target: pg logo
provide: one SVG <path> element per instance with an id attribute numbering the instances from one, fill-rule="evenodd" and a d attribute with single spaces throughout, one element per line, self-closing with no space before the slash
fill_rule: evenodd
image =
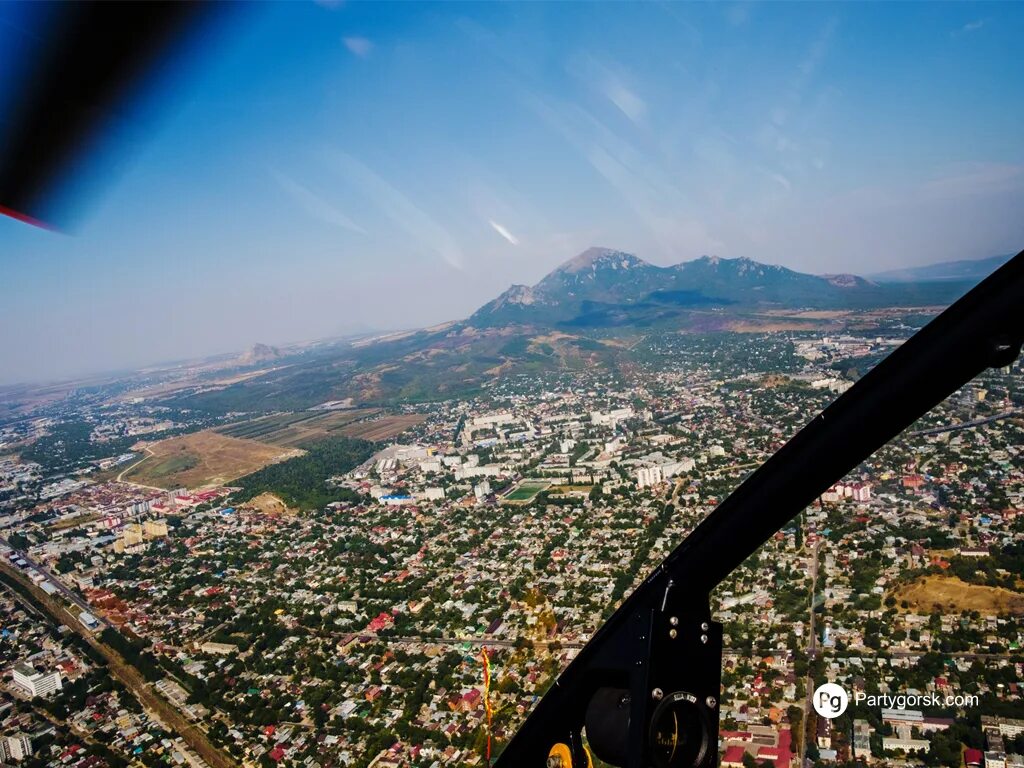
<path id="1" fill-rule="evenodd" d="M 813 693 L 812 702 L 814 708 L 819 715 L 828 719 L 832 719 L 841 715 L 847 708 L 849 700 L 847 692 L 839 685 L 832 683 L 826 683 L 819 686 Z"/>

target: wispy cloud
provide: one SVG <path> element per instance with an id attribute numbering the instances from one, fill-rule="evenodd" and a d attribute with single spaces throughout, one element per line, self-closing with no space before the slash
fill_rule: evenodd
<path id="1" fill-rule="evenodd" d="M 1024 187 L 1024 165 L 986 162 L 959 164 L 946 168 L 942 174 L 922 184 L 919 193 L 930 198 L 955 199 L 985 195 L 1007 195 Z"/>
<path id="2" fill-rule="evenodd" d="M 647 112 L 646 102 L 639 96 L 617 80 L 611 80 L 605 87 L 605 96 L 633 122 L 638 123 L 642 122 Z"/>
<path id="3" fill-rule="evenodd" d="M 493 220 L 487 221 L 490 225 L 500 236 L 513 245 L 519 245 L 519 239 L 512 234 L 508 229 L 499 223 Z"/>
<path id="4" fill-rule="evenodd" d="M 703 221 L 692 215 L 692 201 L 678 183 L 678 179 L 664 167 L 663 158 L 645 150 L 618 134 L 582 107 L 532 94 L 526 100 L 528 105 L 569 143 L 621 197 L 665 254 L 700 253 L 720 250 L 723 245 L 709 230 Z"/>
<path id="5" fill-rule="evenodd" d="M 373 42 L 366 38 L 357 36 L 345 36 L 342 41 L 346 48 L 353 54 L 361 58 L 366 58 L 372 51 L 374 47 Z"/>
<path id="6" fill-rule="evenodd" d="M 627 85 L 625 77 L 616 70 L 620 68 L 610 66 L 589 55 L 577 56 L 569 62 L 567 70 L 594 91 L 602 95 L 635 124 L 642 124 L 647 115 L 648 107 L 644 99 L 632 88 Z"/>
<path id="7" fill-rule="evenodd" d="M 957 31 L 961 34 L 968 34 L 979 30 L 985 26 L 988 20 L 983 18 L 981 19 L 977 19 L 967 23 Z"/>
<path id="8" fill-rule="evenodd" d="M 278 184 L 284 192 L 310 216 L 326 223 L 362 234 L 366 234 L 365 230 L 357 224 L 348 216 L 322 197 L 311 190 L 290 178 L 276 171 L 271 172 Z"/>
<path id="9" fill-rule="evenodd" d="M 353 184 L 387 216 L 410 235 L 416 244 L 427 247 L 455 269 L 463 269 L 463 255 L 458 243 L 448 230 L 399 190 L 378 174 L 360 161 L 342 151 L 330 150 L 327 154 L 328 160 L 346 175 L 349 181 Z"/>

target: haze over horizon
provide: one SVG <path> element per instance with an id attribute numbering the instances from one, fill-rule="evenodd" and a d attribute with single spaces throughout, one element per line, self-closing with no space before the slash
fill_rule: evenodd
<path id="1" fill-rule="evenodd" d="M 81 224 L 72 235 L 55 234 L 0 217 L 3 280 L 0 287 L 0 383 L 56 378 L 241 350 L 256 342 L 278 344 L 340 335 L 362 328 L 403 329 L 463 318 L 514 283 L 531 283 L 592 244 L 619 248 L 660 266 L 708 255 L 749 258 L 811 273 L 869 272 L 1018 251 L 1024 238 L 1024 64 L 1016 53 L 1024 8 L 1012 5 L 393 5 L 253 5 L 177 82 L 156 129 L 119 172 L 83 201 Z M 0 41 L 16 27 L 18 6 L 0 7 Z"/>

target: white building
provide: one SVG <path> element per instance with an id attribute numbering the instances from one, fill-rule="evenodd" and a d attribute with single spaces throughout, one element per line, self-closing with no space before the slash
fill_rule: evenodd
<path id="1" fill-rule="evenodd" d="M 901 750 L 907 753 L 916 752 L 928 752 L 930 749 L 930 742 L 924 739 L 920 739 L 893 737 L 883 737 L 883 750 Z"/>
<path id="2" fill-rule="evenodd" d="M 11 759 L 19 761 L 32 755 L 33 751 L 30 737 L 26 734 L 19 731 L 9 736 L 5 739 L 0 740 L 1 749 L 0 750 L 0 755 L 4 761 Z"/>
<path id="3" fill-rule="evenodd" d="M 665 480 L 660 466 L 651 466 L 649 467 L 642 467 L 638 469 L 636 475 L 638 488 L 644 488 L 659 484 Z"/>
<path id="4" fill-rule="evenodd" d="M 606 413 L 598 411 L 593 411 L 590 413 L 591 421 L 596 425 L 610 426 L 614 427 L 619 421 L 631 418 L 635 415 L 633 409 L 629 407 L 612 410 Z"/>
<path id="5" fill-rule="evenodd" d="M 604 444 L 604 454 L 612 454 L 620 452 L 624 446 L 624 441 L 621 436 L 617 436 L 612 440 Z"/>
<path id="6" fill-rule="evenodd" d="M 62 689 L 61 675 L 59 671 L 48 673 L 40 673 L 27 663 L 20 662 L 13 667 L 13 682 L 33 696 L 45 696 Z"/>
<path id="7" fill-rule="evenodd" d="M 684 458 L 678 461 L 664 461 L 638 469 L 636 474 L 638 487 L 642 488 L 651 486 L 665 481 L 679 474 L 692 471 L 695 467 L 695 461 L 690 458 Z"/>

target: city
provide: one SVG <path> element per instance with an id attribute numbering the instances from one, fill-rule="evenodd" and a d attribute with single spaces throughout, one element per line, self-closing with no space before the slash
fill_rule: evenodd
<path id="1" fill-rule="evenodd" d="M 1024 768 L 1024 82 L 1024 2 L 502 1 L 0 0 L 0 726 L 1 768 Z"/>
<path id="2" fill-rule="evenodd" d="M 636 372 L 581 371 L 501 378 L 480 395 L 359 416 L 351 425 L 393 424 L 399 434 L 375 442 L 340 436 L 349 465 L 324 476 L 310 454 L 280 460 L 236 483 L 161 491 L 125 480 L 122 470 L 140 456 L 137 427 L 159 402 L 133 397 L 112 408 L 87 403 L 77 417 L 90 423 L 89 444 L 115 453 L 67 473 L 11 458 L 4 464 L 7 550 L 0 567 L 13 626 L 5 624 L 8 705 L 39 756 L 79 748 L 82 760 L 162 761 L 165 755 L 197 765 L 480 765 L 485 736 L 481 653 L 486 648 L 492 667 L 493 738 L 501 744 L 605 617 L 707 512 L 817 411 L 852 383 L 841 371 L 899 346 L 901 330 L 881 335 L 780 333 L 648 337 Z M 888 765 L 960 765 L 966 750 L 984 750 L 987 765 L 1022 765 L 1020 677 L 1024 626 L 1021 430 L 1014 371 L 1001 369 L 977 379 L 844 479 L 743 565 L 713 596 L 713 613 L 726 629 L 721 742 L 722 765 L 844 764 L 856 758 Z M 902 692 L 932 697 L 922 710 L 853 706 L 834 722 L 808 712 L 807 693 L 825 679 L 873 696 Z M 129 670 L 103 686 L 116 703 L 98 704 L 86 681 L 106 664 Z M 9 441 L 54 429 L 58 421 L 46 413 L 7 430 Z M 292 497 L 277 469 L 301 473 L 305 488 L 324 483 L 324 496 Z M 977 706 L 944 706 L 948 693 L 974 694 Z M 171 414 L 157 435 L 173 433 L 188 414 Z M 182 725 L 175 734 L 162 729 L 169 709 Z M 56 682 L 25 683 L 25 667 Z M 126 712 L 109 722 L 102 713 L 119 704 Z M 114 723 L 117 740 L 96 737 Z"/>

